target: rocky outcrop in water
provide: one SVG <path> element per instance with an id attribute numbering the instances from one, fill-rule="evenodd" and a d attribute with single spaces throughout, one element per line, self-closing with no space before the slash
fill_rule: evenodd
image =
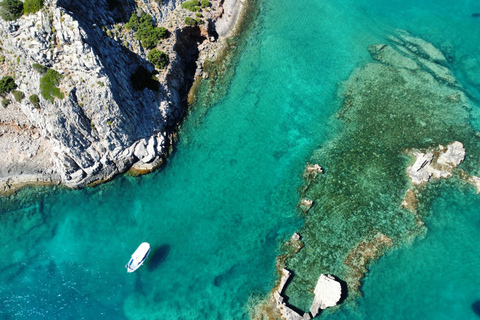
<path id="1" fill-rule="evenodd" d="M 407 168 L 407 173 L 411 179 L 414 185 L 420 185 L 427 182 L 432 178 L 438 179 L 451 177 L 453 169 L 457 167 L 465 159 L 465 150 L 462 143 L 457 141 L 448 145 L 446 148 L 444 146 L 440 146 L 435 150 L 429 150 L 425 153 L 417 150 L 412 152 L 416 159 L 414 164 Z"/>
<path id="2" fill-rule="evenodd" d="M 445 147 L 441 145 L 436 148 L 422 151 L 418 150 L 410 150 L 406 153 L 415 157 L 415 163 L 411 166 L 407 167 L 406 171 L 412 183 L 412 188 L 408 189 L 405 197 L 402 202 L 402 206 L 416 212 L 416 207 L 418 202 L 417 198 L 418 188 L 423 186 L 431 180 L 443 179 L 452 177 L 456 168 L 464 161 L 466 153 L 463 144 L 457 141 L 450 144 Z M 471 176 L 460 170 L 459 175 L 462 179 L 473 184 L 477 189 L 477 193 L 480 193 L 480 178 L 475 176 Z"/>
<path id="3" fill-rule="evenodd" d="M 0 176 L 4 189 L 25 180 L 59 181 L 70 187 L 84 186 L 93 182 L 106 180 L 133 167 L 138 170 L 151 170 L 160 164 L 172 144 L 172 134 L 185 113 L 186 97 L 195 76 L 195 62 L 199 55 L 198 46 L 203 41 L 218 41 L 201 32 L 203 27 L 185 27 L 184 17 L 194 14 L 178 7 L 182 0 L 154 1 L 129 1 L 103 0 L 95 1 L 47 0 L 42 10 L 10 22 L 0 20 L 2 60 L 0 67 L 1 75 L 12 75 L 25 98 L 17 102 L 10 93 L 7 98 L 13 102 L 0 112 L 0 150 L 36 150 L 23 152 L 26 156 L 6 164 Z M 171 35 L 158 46 L 168 54 L 170 62 L 166 70 L 157 70 L 147 59 L 146 52 L 135 37 L 124 26 L 130 15 L 140 9 L 151 15 L 156 24 L 165 24 Z M 43 99 L 39 83 L 42 75 L 38 70 L 38 65 L 57 71 L 62 78 L 58 87 L 65 98 Z M 220 1 L 212 1 L 212 7 L 204 13 L 206 26 L 225 17 L 219 13 Z M 223 31 L 224 36 L 233 28 L 235 18 Z M 40 98 L 37 104 L 28 101 L 32 94 Z M 8 127 L 8 118 L 14 118 L 15 129 Z M 225 1 L 234 6 L 236 1 Z"/>
<path id="4" fill-rule="evenodd" d="M 360 294 L 360 281 L 368 270 L 368 266 L 388 249 L 410 241 L 418 235 L 427 231 L 421 218 L 425 216 L 426 206 L 416 206 L 420 199 L 417 194 L 426 188 L 412 190 L 412 185 L 420 186 L 434 178 L 447 177 L 456 174 L 468 181 L 473 182 L 474 178 L 465 172 L 478 172 L 480 148 L 479 136 L 470 125 L 470 102 L 466 92 L 450 70 L 450 62 L 442 51 L 432 44 L 405 31 L 399 30 L 384 43 L 367 47 L 373 61 L 354 69 L 347 81 L 340 86 L 342 106 L 337 115 L 343 124 L 341 132 L 333 139 L 314 152 L 311 163 L 321 163 L 326 173 L 313 176 L 305 174 L 305 184 L 299 199 L 307 199 L 315 203 L 305 212 L 305 224 L 301 231 L 303 248 L 295 252 L 288 244 L 283 247 L 285 254 L 279 257 L 283 267 L 296 275 L 283 289 L 285 295 L 289 297 L 288 303 L 304 310 L 308 309 L 316 284 L 315 273 L 334 274 L 345 281 L 348 289 L 348 303 Z M 411 158 L 405 157 L 405 150 L 415 150 L 417 158 L 413 165 L 408 165 Z M 408 166 L 412 179 L 405 174 Z M 435 188 L 437 184 L 429 183 L 429 188 Z M 448 146 L 436 149 L 439 145 Z"/>
<path id="5" fill-rule="evenodd" d="M 342 285 L 333 276 L 329 275 L 321 274 L 317 281 L 314 292 L 314 298 L 310 308 L 309 312 L 303 313 L 287 303 L 283 291 L 289 280 L 292 275 L 290 271 L 284 268 L 281 271 L 281 275 L 280 280 L 272 294 L 272 300 L 275 305 L 276 313 L 281 319 L 288 320 L 307 320 L 315 318 L 321 311 L 334 306 L 342 299 Z"/>

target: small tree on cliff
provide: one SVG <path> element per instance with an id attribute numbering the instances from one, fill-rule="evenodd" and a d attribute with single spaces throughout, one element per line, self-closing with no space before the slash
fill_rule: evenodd
<path id="1" fill-rule="evenodd" d="M 23 8 L 24 6 L 24 13 L 27 14 L 35 13 L 41 9 L 42 9 L 44 5 L 43 0 L 25 0 L 24 3 Z"/>
<path id="2" fill-rule="evenodd" d="M 23 12 L 23 4 L 21 1 L 17 0 L 5 0 L 1 2 L 0 3 L 0 15 L 4 20 L 8 21 L 12 21 L 17 19 L 22 16 Z"/>
<path id="3" fill-rule="evenodd" d="M 64 95 L 58 87 L 63 76 L 56 71 L 52 69 L 48 69 L 44 76 L 40 80 L 40 92 L 43 98 L 53 103 L 55 98 L 56 97 L 60 99 L 64 99 Z"/>
<path id="4" fill-rule="evenodd" d="M 8 93 L 10 92 L 17 87 L 17 86 L 14 81 L 14 79 L 10 76 L 4 76 L 0 81 L 0 96 L 4 96 Z"/>
<path id="5" fill-rule="evenodd" d="M 148 54 L 147 58 L 150 62 L 154 64 L 156 68 L 160 69 L 164 69 L 168 64 L 169 62 L 168 55 L 164 52 L 156 49 L 152 49 Z"/>
<path id="6" fill-rule="evenodd" d="M 40 107 L 40 100 L 38 96 L 39 95 L 33 94 L 29 97 L 30 102 L 35 106 L 35 108 L 39 109 Z"/>

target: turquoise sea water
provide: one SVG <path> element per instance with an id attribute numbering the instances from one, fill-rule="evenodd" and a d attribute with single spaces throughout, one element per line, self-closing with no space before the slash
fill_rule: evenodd
<path id="1" fill-rule="evenodd" d="M 336 99 L 337 83 L 346 80 L 355 67 L 370 61 L 366 46 L 381 42 L 397 28 L 405 29 L 453 53 L 452 68 L 464 86 L 477 98 L 480 48 L 480 19 L 471 18 L 471 13 L 480 12 L 480 3 L 473 1 L 319 1 L 305 2 L 260 0 L 257 4 L 260 10 L 242 48 L 227 93 L 213 105 L 205 105 L 201 97 L 184 124 L 174 153 L 162 169 L 142 178 L 122 177 L 98 187 L 80 190 L 65 190 L 57 188 L 24 189 L 14 197 L 0 200 L 0 319 L 248 319 L 248 307 L 271 288 L 275 280 L 274 267 L 279 245 L 303 224 L 296 210 L 304 165 L 316 148 L 335 136 L 339 126 L 333 116 L 340 104 Z M 480 299 L 480 282 L 474 277 L 478 274 L 480 225 L 479 198 L 472 189 L 447 184 L 436 194 L 427 220 L 428 234 L 410 245 L 387 254 L 374 264 L 362 287 L 364 295 L 356 304 L 325 313 L 320 317 L 330 319 L 475 319 L 470 304 Z M 152 253 L 144 266 L 133 274 L 127 274 L 124 266 L 132 253 L 143 240 L 152 243 Z M 479 130 L 480 122 L 474 116 L 471 124 Z M 478 114 L 478 106 L 473 105 L 472 115 Z"/>

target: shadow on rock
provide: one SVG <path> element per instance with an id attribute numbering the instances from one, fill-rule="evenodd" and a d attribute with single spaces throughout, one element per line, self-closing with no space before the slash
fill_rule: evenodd
<path id="1" fill-rule="evenodd" d="M 340 283 L 342 292 L 341 293 L 341 297 L 337 304 L 338 305 L 342 304 L 347 298 L 348 296 L 348 287 L 347 282 L 346 282 L 343 280 L 334 275 L 332 275 L 336 281 Z"/>
<path id="2" fill-rule="evenodd" d="M 147 269 L 150 271 L 154 271 L 166 258 L 171 248 L 169 244 L 163 244 L 157 248 L 152 251 L 148 260 L 147 261 Z"/>

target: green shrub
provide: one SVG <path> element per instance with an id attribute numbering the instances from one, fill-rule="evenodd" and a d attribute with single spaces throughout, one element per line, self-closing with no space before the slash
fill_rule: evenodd
<path id="1" fill-rule="evenodd" d="M 30 14 L 38 12 L 39 10 L 43 8 L 44 5 L 43 0 L 25 0 L 23 6 L 23 12 L 26 14 Z"/>
<path id="2" fill-rule="evenodd" d="M 40 64 L 36 63 L 35 62 L 32 66 L 35 71 L 43 75 L 44 74 L 47 72 L 48 68 Z"/>
<path id="3" fill-rule="evenodd" d="M 55 97 L 62 99 L 64 98 L 64 94 L 61 92 L 57 86 L 60 84 L 60 80 L 64 77 L 53 69 L 49 69 L 45 74 L 40 80 L 40 92 L 43 98 L 53 103 Z"/>
<path id="4" fill-rule="evenodd" d="M 8 21 L 12 21 L 17 19 L 22 16 L 23 12 L 23 2 L 22 2 L 18 0 L 5 0 L 1 2 L 0 3 L 0 15 L 4 20 Z"/>
<path id="5" fill-rule="evenodd" d="M 165 28 L 161 27 L 158 27 L 154 28 L 141 28 L 137 31 L 136 35 L 137 39 L 141 41 L 142 47 L 146 49 L 151 49 L 155 47 L 161 39 L 165 39 L 167 36 L 168 31 Z"/>
<path id="6" fill-rule="evenodd" d="M 13 95 L 15 99 L 17 102 L 21 102 L 25 96 L 23 92 L 18 90 L 14 90 L 13 93 Z"/>
<path id="7" fill-rule="evenodd" d="M 204 8 L 212 6 L 210 5 L 212 4 L 208 1 L 210 0 L 201 0 L 201 7 Z"/>
<path id="8" fill-rule="evenodd" d="M 181 4 L 182 8 L 186 9 L 193 12 L 197 12 L 201 11 L 200 5 L 200 1 L 196 0 L 191 0 L 193 1 L 186 1 Z"/>
<path id="9" fill-rule="evenodd" d="M 161 39 L 165 39 L 168 38 L 169 34 L 167 29 L 163 27 L 154 27 L 151 16 L 147 14 L 143 14 L 140 18 L 135 12 L 131 17 L 129 21 L 126 25 L 126 29 L 133 29 L 136 33 L 136 38 L 141 41 L 142 47 L 146 49 L 151 49 L 155 47 Z"/>
<path id="10" fill-rule="evenodd" d="M 10 76 L 4 76 L 0 81 L 0 95 L 3 96 L 10 92 L 17 87 L 17 86 L 14 81 L 14 79 Z"/>
<path id="11" fill-rule="evenodd" d="M 33 94 L 29 97 L 29 101 L 38 109 L 40 108 L 40 100 L 38 96 L 39 95 Z"/>
<path id="12" fill-rule="evenodd" d="M 185 24 L 189 26 L 197 26 L 203 23 L 203 20 L 199 18 L 194 19 L 190 17 L 186 17 L 185 20 Z"/>
<path id="13" fill-rule="evenodd" d="M 11 102 L 11 100 L 9 99 L 3 99 L 2 101 L 2 105 L 5 109 Z"/>
<path id="14" fill-rule="evenodd" d="M 154 74 L 150 72 L 145 68 L 141 66 L 136 69 L 136 70 L 131 76 L 132 85 L 135 90 L 140 91 L 146 88 L 147 88 L 153 91 L 158 91 L 159 87 L 159 83 L 157 79 L 155 78 Z"/>
<path id="15" fill-rule="evenodd" d="M 200 13 L 196 13 L 196 15 L 195 13 L 196 17 L 202 18 L 204 16 Z"/>
<path id="16" fill-rule="evenodd" d="M 125 24 L 125 28 L 131 30 L 131 29 L 136 30 L 140 24 L 140 18 L 134 13 L 133 13 L 130 18 L 129 20 L 130 21 Z"/>
<path id="17" fill-rule="evenodd" d="M 161 69 L 163 69 L 168 65 L 169 61 L 168 56 L 165 52 L 157 50 L 158 49 L 154 49 L 149 52 L 147 57 L 150 62 L 154 64 L 156 68 Z"/>

